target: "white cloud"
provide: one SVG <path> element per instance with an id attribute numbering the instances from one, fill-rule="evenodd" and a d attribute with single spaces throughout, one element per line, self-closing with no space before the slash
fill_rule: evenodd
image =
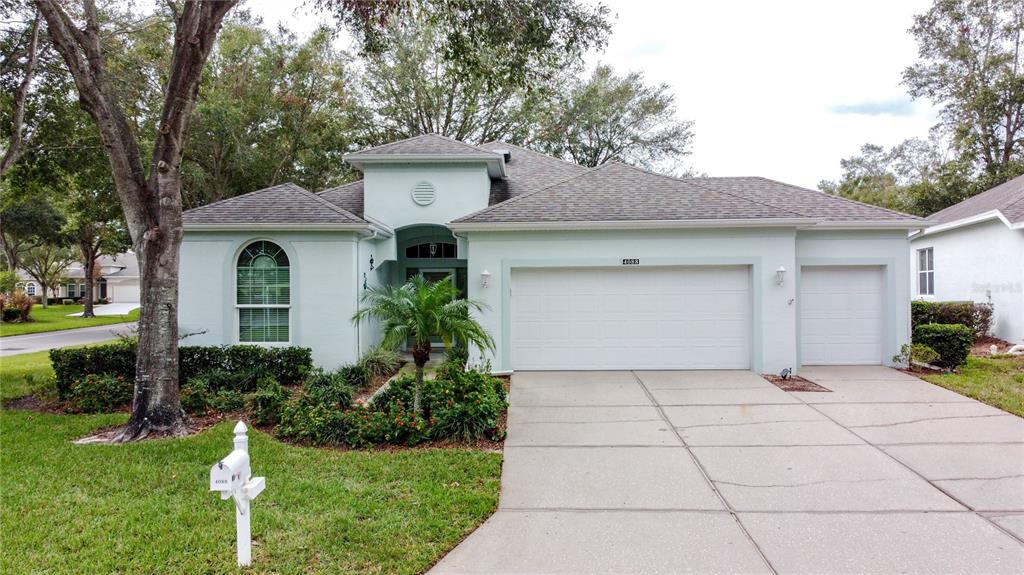
<path id="1" fill-rule="evenodd" d="M 862 0 L 858 2 L 810 1 L 726 1 L 604 0 L 616 17 L 610 44 L 603 52 L 589 55 L 588 63 L 607 62 L 621 72 L 642 70 L 648 82 L 668 83 L 676 97 L 680 118 L 695 121 L 694 154 L 687 160 L 695 169 L 714 175 L 760 175 L 814 188 L 819 180 L 839 177 L 839 159 L 854 154 L 866 142 L 890 146 L 910 137 L 925 137 L 936 120 L 935 110 L 925 101 L 910 102 L 901 81 L 902 70 L 917 59 L 917 47 L 909 32 L 913 16 L 929 8 L 930 0 Z M 279 21 L 303 35 L 330 17 L 312 12 L 305 3 L 276 0 L 250 0 L 244 4 L 273 28 Z"/>

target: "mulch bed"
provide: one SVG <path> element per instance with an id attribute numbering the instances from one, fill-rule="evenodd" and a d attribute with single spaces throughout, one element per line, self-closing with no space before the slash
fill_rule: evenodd
<path id="1" fill-rule="evenodd" d="M 992 355 L 990 347 L 997 344 L 999 353 L 1004 353 L 1014 344 L 998 338 L 988 336 L 984 336 L 975 340 L 971 350 L 970 355 L 978 357 L 988 357 Z"/>
<path id="2" fill-rule="evenodd" d="M 793 392 L 831 392 L 831 390 L 799 376 L 790 376 L 785 379 L 777 375 L 771 374 L 762 374 L 762 377 L 784 391 Z"/>

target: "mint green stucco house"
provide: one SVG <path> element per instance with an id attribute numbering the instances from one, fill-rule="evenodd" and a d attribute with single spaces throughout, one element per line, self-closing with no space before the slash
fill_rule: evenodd
<path id="1" fill-rule="evenodd" d="M 372 321 L 356 325 L 350 320 L 367 286 L 401 283 L 416 273 L 433 279 L 451 275 L 462 292 L 488 304 L 479 319 L 498 342 L 490 362 L 496 371 L 602 369 L 750 369 L 766 373 L 813 364 L 886 364 L 909 338 L 908 231 L 926 226 L 918 218 L 758 177 L 677 179 L 614 162 L 590 169 L 500 142 L 474 146 L 435 135 L 424 135 L 347 155 L 344 160 L 364 173 L 361 181 L 314 193 L 286 183 L 185 212 L 181 260 L 180 329 L 192 344 L 288 344 L 312 347 L 316 363 L 329 368 L 354 360 L 381 337 Z"/>

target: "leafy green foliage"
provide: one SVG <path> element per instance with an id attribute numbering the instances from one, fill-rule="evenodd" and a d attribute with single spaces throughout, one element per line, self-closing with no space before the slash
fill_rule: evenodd
<path id="1" fill-rule="evenodd" d="M 245 345 L 224 347 L 216 346 L 201 347 L 195 346 L 183 346 L 179 348 L 180 375 L 182 382 L 201 376 L 213 380 L 209 382 L 211 391 L 222 389 L 232 389 L 243 392 L 255 389 L 256 380 L 263 376 L 268 376 L 285 385 L 293 385 L 301 381 L 312 368 L 311 349 L 295 347 L 278 347 L 268 348 L 257 346 Z M 119 375 L 134 382 L 135 370 L 135 343 L 131 341 L 109 345 L 70 349 L 52 349 L 50 354 L 56 374 L 58 391 L 66 389 L 72 381 L 89 374 L 106 374 Z"/>
<path id="2" fill-rule="evenodd" d="M 938 360 L 940 356 L 935 350 L 925 344 L 916 343 L 914 344 L 904 344 L 898 354 L 893 357 L 893 362 L 897 364 L 904 365 L 914 362 L 928 364 L 932 364 Z"/>
<path id="3" fill-rule="evenodd" d="M 911 302 L 911 313 L 912 329 L 920 325 L 933 323 L 944 324 L 962 324 L 971 328 L 977 338 L 986 335 L 990 332 L 994 308 L 992 304 L 967 301 L 936 302 L 932 301 L 915 300 Z"/>
<path id="4" fill-rule="evenodd" d="M 359 360 L 359 365 L 368 371 L 372 376 L 382 376 L 391 374 L 398 370 L 401 364 L 401 359 L 398 353 L 391 349 L 380 346 L 374 346 L 367 350 Z"/>
<path id="5" fill-rule="evenodd" d="M 692 122 L 677 120 L 674 97 L 668 84 L 646 85 L 640 71 L 618 77 L 610 66 L 600 64 L 589 78 L 571 81 L 567 87 L 544 112 L 534 146 L 544 152 L 589 167 L 597 166 L 611 160 L 617 160 L 650 168 L 660 166 L 671 169 L 679 166 L 681 158 L 691 153 L 690 147 L 693 139 Z"/>
<path id="6" fill-rule="evenodd" d="M 923 344 L 939 354 L 939 358 L 935 361 L 936 365 L 952 369 L 964 364 L 970 352 L 974 339 L 974 332 L 970 327 L 958 324 L 922 324 L 913 329 L 913 343 L 918 344 Z"/>
<path id="7" fill-rule="evenodd" d="M 88 413 L 111 412 L 126 407 L 130 404 L 133 393 L 133 386 L 131 382 L 119 376 L 103 375 L 90 375 L 75 381 L 71 386 L 69 398 L 74 409 L 79 412 Z"/>
<path id="8" fill-rule="evenodd" d="M 286 389 L 272 378 L 264 377 L 259 380 L 256 385 L 256 391 L 247 396 L 247 407 L 252 420 L 259 425 L 265 425 L 276 424 L 279 420 L 281 411 L 289 395 Z"/>

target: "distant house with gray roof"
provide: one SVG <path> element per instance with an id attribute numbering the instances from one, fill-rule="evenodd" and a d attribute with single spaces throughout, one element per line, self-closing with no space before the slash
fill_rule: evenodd
<path id="1" fill-rule="evenodd" d="M 312 348 L 316 364 L 329 368 L 354 361 L 381 338 L 374 322 L 351 322 L 367 288 L 402 284 L 415 274 L 433 281 L 450 277 L 462 293 L 486 304 L 478 319 L 496 341 L 495 350 L 474 351 L 474 360 L 487 359 L 495 371 L 618 369 L 748 369 L 766 373 L 813 364 L 887 364 L 909 338 L 908 232 L 928 226 L 922 219 L 760 177 L 674 178 L 613 161 L 591 169 L 500 141 L 475 146 L 431 133 L 345 155 L 344 160 L 363 175 L 362 180 L 315 192 L 286 183 L 185 212 L 181 262 L 179 327 L 188 344 L 300 345 Z"/>
<path id="2" fill-rule="evenodd" d="M 911 235 L 911 247 L 913 266 L 911 277 L 912 294 L 917 299 L 944 301 L 971 301 L 992 303 L 994 307 L 994 335 L 1015 344 L 1024 341 L 1024 176 L 1020 176 L 929 216 L 930 226 Z"/>

